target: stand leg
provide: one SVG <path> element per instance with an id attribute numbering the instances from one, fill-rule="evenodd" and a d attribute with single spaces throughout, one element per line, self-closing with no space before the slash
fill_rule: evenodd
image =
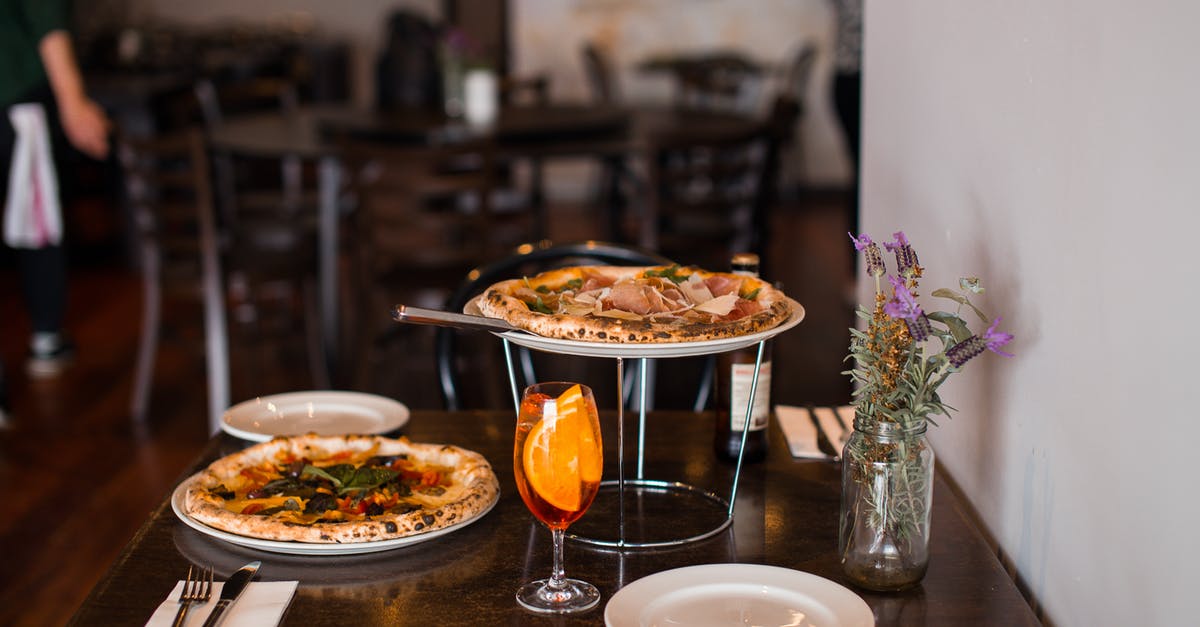
<path id="1" fill-rule="evenodd" d="M 519 420 L 520 410 L 520 394 L 517 383 L 512 358 L 511 349 L 511 345 L 507 337 L 502 339 L 506 362 L 514 404 L 514 408 Z"/>
<path id="2" fill-rule="evenodd" d="M 647 358 L 640 358 L 640 392 L 638 446 L 637 450 L 638 454 L 637 461 L 637 479 L 641 480 L 645 478 L 644 471 L 645 439 L 648 387 L 647 383 L 648 379 L 649 361 Z"/>
<path id="3" fill-rule="evenodd" d="M 616 360 L 618 408 L 618 494 L 618 546 L 625 546 L 625 488 L 624 465 L 624 401 L 622 396 L 624 373 L 624 359 L 618 356 Z"/>
<path id="4" fill-rule="evenodd" d="M 729 500 L 728 518 L 733 518 L 737 492 L 747 439 L 751 424 L 760 369 L 765 347 L 765 341 L 760 341 L 758 349 L 751 384 L 750 393 L 748 398 L 745 419 L 738 457 Z"/>

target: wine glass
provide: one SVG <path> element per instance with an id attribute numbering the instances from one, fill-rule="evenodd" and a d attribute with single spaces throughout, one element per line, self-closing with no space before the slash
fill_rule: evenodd
<path id="1" fill-rule="evenodd" d="M 599 490 L 602 471 L 602 447 L 597 408 L 591 388 L 575 383 L 553 382 L 532 385 L 525 389 L 521 402 L 514 445 L 514 467 L 516 482 L 522 498 L 533 515 L 552 531 L 554 556 L 551 577 L 526 583 L 517 591 L 516 598 L 523 607 L 537 612 L 564 613 L 583 611 L 595 606 L 601 597 L 598 589 L 589 583 L 565 577 L 562 558 L 565 529 L 587 510 Z"/>

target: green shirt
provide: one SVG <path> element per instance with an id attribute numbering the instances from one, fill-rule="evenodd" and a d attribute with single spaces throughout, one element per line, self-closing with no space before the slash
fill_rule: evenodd
<path id="1" fill-rule="evenodd" d="M 67 0 L 0 0 L 0 106 L 8 107 L 47 79 L 39 53 L 39 43 L 51 31 L 68 29 L 68 11 Z"/>

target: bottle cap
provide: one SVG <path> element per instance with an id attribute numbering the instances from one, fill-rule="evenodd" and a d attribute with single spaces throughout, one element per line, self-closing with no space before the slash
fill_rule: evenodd
<path id="1" fill-rule="evenodd" d="M 732 256 L 731 261 L 731 270 L 736 273 L 739 272 L 746 272 L 756 274 L 758 273 L 760 262 L 759 255 L 752 253 L 737 253 Z"/>

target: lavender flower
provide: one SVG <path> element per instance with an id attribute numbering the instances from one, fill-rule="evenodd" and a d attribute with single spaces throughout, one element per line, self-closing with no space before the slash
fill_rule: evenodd
<path id="1" fill-rule="evenodd" d="M 893 234 L 894 240 L 891 242 L 886 242 L 884 245 L 887 250 L 895 253 L 898 271 L 901 275 L 908 276 L 918 265 L 917 255 L 905 235 L 901 230 Z"/>
<path id="2" fill-rule="evenodd" d="M 985 332 L 982 339 L 986 344 L 986 348 L 997 354 L 1008 357 L 1013 357 L 1013 354 L 999 350 L 999 348 L 1009 343 L 1014 337 L 1012 334 L 995 332 L 995 330 L 1002 318 L 998 316 Z"/>
<path id="3" fill-rule="evenodd" d="M 903 279 L 889 275 L 888 279 L 893 287 L 893 298 L 884 305 L 884 312 L 894 318 L 902 318 L 908 320 L 921 315 L 923 312 Z"/>
<path id="4" fill-rule="evenodd" d="M 995 332 L 995 328 L 1002 318 L 998 317 L 988 328 L 982 336 L 974 335 L 946 351 L 946 356 L 951 364 L 955 367 L 960 367 L 972 358 L 987 350 L 994 352 L 1003 356 L 1012 357 L 1012 354 L 998 350 L 1014 338 L 1011 334 Z"/>
<path id="5" fill-rule="evenodd" d="M 916 301 L 915 297 L 908 288 L 904 280 L 893 276 L 888 276 L 889 282 L 893 285 L 894 294 L 893 298 L 884 304 L 884 311 L 888 316 L 904 320 L 911 336 L 916 341 L 924 341 L 933 331 L 927 317 Z"/>
<path id="6" fill-rule="evenodd" d="M 860 237 L 856 238 L 852 234 L 848 233 L 852 240 L 857 251 L 863 252 L 866 262 L 866 267 L 868 274 L 878 277 L 883 275 L 886 271 L 878 245 L 866 234 L 862 234 Z"/>

